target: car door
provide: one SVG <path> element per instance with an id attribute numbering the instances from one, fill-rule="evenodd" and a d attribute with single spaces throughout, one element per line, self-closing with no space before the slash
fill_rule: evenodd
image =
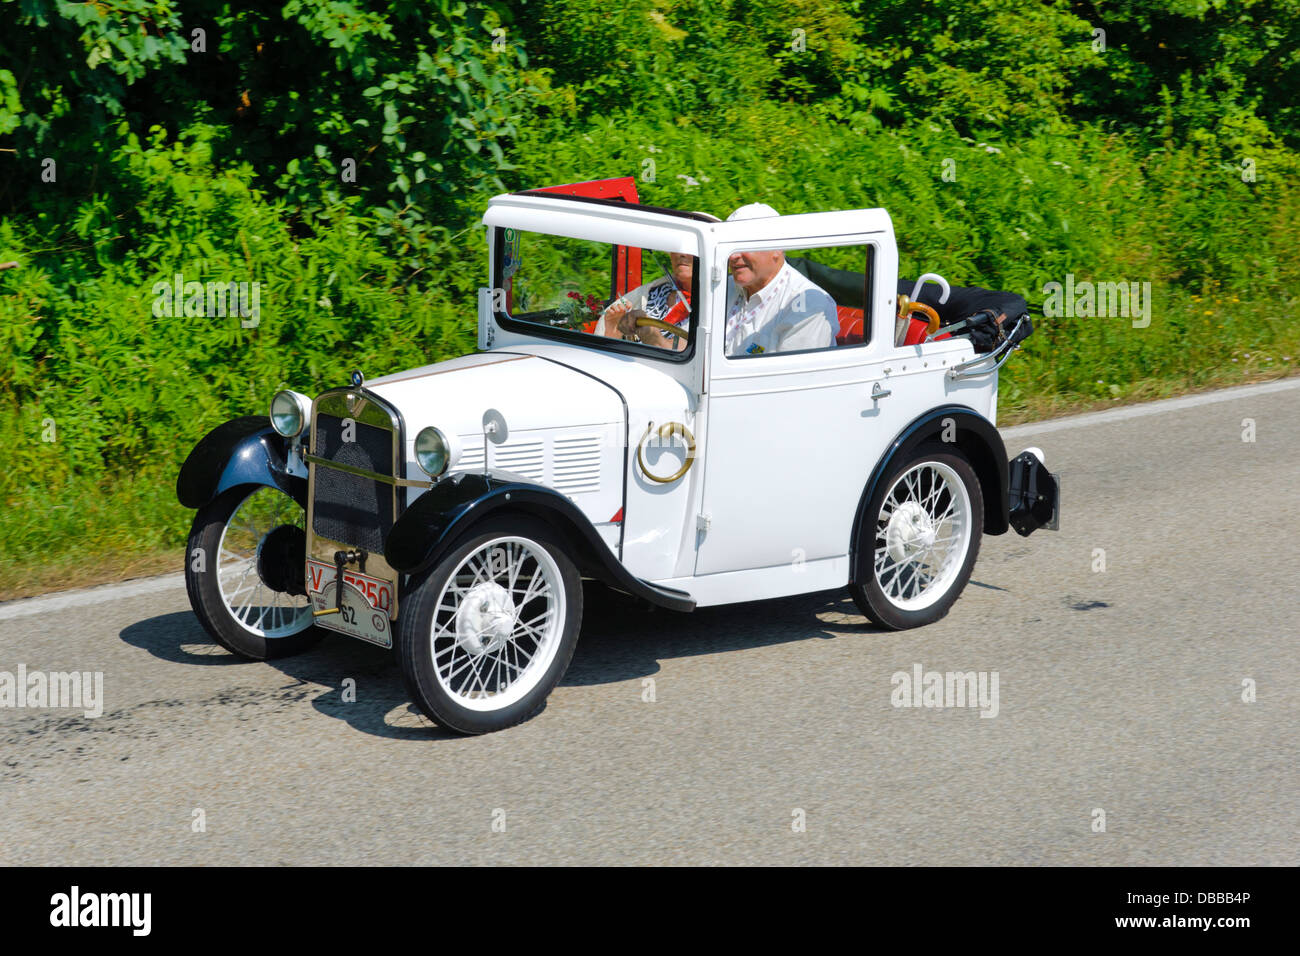
<path id="1" fill-rule="evenodd" d="M 911 359 L 893 346 L 893 316 L 897 257 L 887 218 L 884 229 L 867 233 L 813 236 L 798 240 L 750 239 L 719 243 L 719 263 L 735 251 L 781 248 L 789 260 L 808 250 L 861 246 L 868 281 L 864 296 L 866 342 L 817 351 L 727 356 L 725 338 L 727 281 L 714 283 L 716 330 L 710 346 L 705 471 L 696 566 L 696 576 L 766 568 L 816 572 L 803 580 L 830 582 L 810 585 L 806 591 L 847 581 L 847 559 L 852 525 L 864 485 L 881 454 L 906 424 L 922 412 L 932 389 L 891 382 Z M 773 229 L 774 220 L 744 223 L 753 232 Z M 801 588 L 781 584 L 769 593 L 790 593 Z M 848 212 L 821 215 L 844 218 Z"/>

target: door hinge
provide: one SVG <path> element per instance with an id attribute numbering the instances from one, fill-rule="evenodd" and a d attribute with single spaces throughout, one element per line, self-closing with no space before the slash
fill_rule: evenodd
<path id="1" fill-rule="evenodd" d="M 697 531 L 706 532 L 710 529 L 711 521 L 711 515 L 705 513 L 697 514 L 696 526 Z"/>

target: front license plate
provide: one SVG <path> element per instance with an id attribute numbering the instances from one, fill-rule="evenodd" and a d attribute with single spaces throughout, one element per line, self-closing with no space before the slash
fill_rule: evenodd
<path id="1" fill-rule="evenodd" d="M 392 647 L 392 639 L 389 612 L 393 603 L 394 583 L 344 568 L 343 577 L 343 598 L 341 612 L 317 616 L 314 622 L 325 628 L 386 647 Z M 336 567 L 313 559 L 307 559 L 307 591 L 314 612 L 336 607 Z"/>

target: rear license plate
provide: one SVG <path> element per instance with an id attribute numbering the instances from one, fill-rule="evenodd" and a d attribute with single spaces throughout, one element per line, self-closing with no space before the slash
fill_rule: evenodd
<path id="1" fill-rule="evenodd" d="M 393 604 L 394 583 L 344 568 L 343 577 L 343 599 L 340 612 L 315 617 L 315 622 L 322 627 L 385 647 L 393 646 L 389 614 Z M 315 612 L 336 607 L 336 567 L 313 559 L 308 559 L 306 568 L 308 597 Z"/>

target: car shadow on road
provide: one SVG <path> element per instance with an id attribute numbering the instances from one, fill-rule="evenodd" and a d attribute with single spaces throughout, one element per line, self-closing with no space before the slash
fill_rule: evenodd
<path id="1" fill-rule="evenodd" d="M 663 660 L 755 648 L 808 639 L 832 639 L 842 633 L 874 631 L 842 590 L 701 609 L 688 615 L 657 609 L 593 583 L 585 588 L 583 629 L 571 665 L 561 682 L 562 686 L 590 686 L 638 679 L 658 673 Z M 272 667 L 291 680 L 290 684 L 256 691 L 240 688 L 240 705 L 263 704 L 274 709 L 309 700 L 316 710 L 365 733 L 386 738 L 418 740 L 464 739 L 437 726 L 417 711 L 406 690 L 398 667 L 390 651 L 338 635 L 329 635 L 315 649 L 296 656 L 259 663 L 243 661 L 213 642 L 190 611 L 165 614 L 134 623 L 119 632 L 122 641 L 169 663 L 201 667 Z M 227 706 L 231 700 L 229 683 L 224 680 L 196 705 Z"/>
<path id="2" fill-rule="evenodd" d="M 843 589 L 782 598 L 703 608 L 686 615 L 657 608 L 597 585 L 586 587 L 582 636 L 569 669 L 560 683 L 564 686 L 603 684 L 637 679 L 658 673 L 664 660 L 756 648 L 810 639 L 833 639 L 840 632 L 877 631 L 860 613 Z M 824 618 L 834 617 L 833 627 Z"/>

